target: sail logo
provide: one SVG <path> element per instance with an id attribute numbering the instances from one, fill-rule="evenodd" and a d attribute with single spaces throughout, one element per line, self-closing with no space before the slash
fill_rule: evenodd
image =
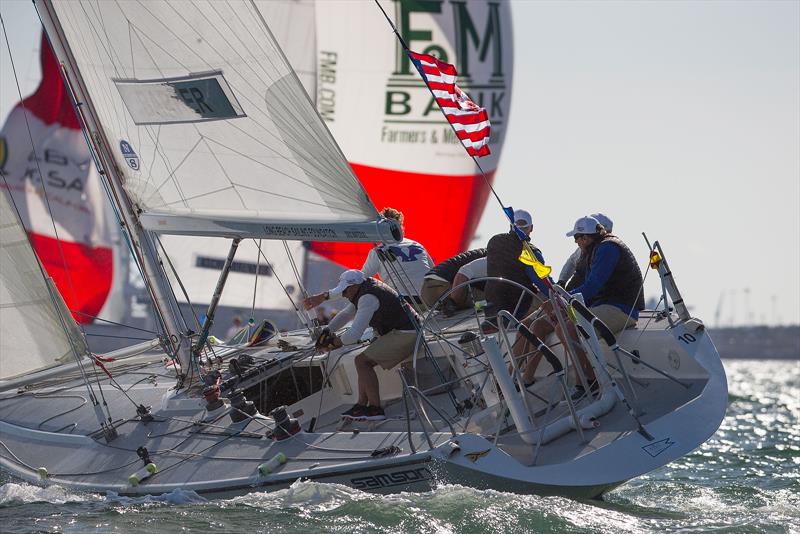
<path id="1" fill-rule="evenodd" d="M 510 56 L 504 57 L 503 26 L 508 19 L 509 8 L 500 1 L 472 2 L 461 0 L 394 0 L 398 32 L 412 51 L 432 55 L 447 63 L 454 64 L 458 72 L 457 83 L 477 105 L 487 110 L 493 127 L 492 142 L 499 140 L 510 103 L 510 99 L 505 72 Z M 395 62 L 394 69 L 387 81 L 383 108 L 384 124 L 381 133 L 381 141 L 385 143 L 428 143 L 460 144 L 459 140 L 441 116 L 439 108 L 399 42 L 395 48 Z"/>
<path id="2" fill-rule="evenodd" d="M 656 457 L 672 446 L 677 443 L 668 437 L 658 441 L 653 442 L 641 448 L 652 457 L 655 458 Z"/>
<path id="3" fill-rule="evenodd" d="M 139 157 L 128 142 L 124 140 L 120 140 L 120 150 L 122 155 L 129 167 L 135 171 L 139 171 L 140 167 L 139 161 Z"/>
<path id="4" fill-rule="evenodd" d="M 202 122 L 240 118 L 246 116 L 233 91 L 220 70 L 214 72 L 178 77 L 147 80 L 131 79 L 112 79 L 133 122 L 138 125 L 158 125 Z"/>

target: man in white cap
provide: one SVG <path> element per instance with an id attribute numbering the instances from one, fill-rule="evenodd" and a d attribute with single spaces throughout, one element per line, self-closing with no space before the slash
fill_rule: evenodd
<path id="1" fill-rule="evenodd" d="M 558 285 L 565 287 L 567 283 L 575 273 L 577 264 L 582 252 L 582 248 L 578 246 L 571 256 L 566 261 L 559 275 L 558 281 Z M 601 213 L 596 213 L 588 216 L 597 220 L 609 234 L 613 231 L 613 221 L 605 215 Z"/>
<path id="2" fill-rule="evenodd" d="M 322 348 L 334 348 L 357 343 L 367 327 L 371 326 L 378 337 L 360 354 L 356 356 L 355 363 L 358 376 L 358 399 L 354 406 L 342 414 L 344 417 L 371 420 L 386 419 L 380 401 L 379 383 L 374 368 L 377 364 L 388 371 L 412 355 L 417 335 L 414 327 L 420 323 L 420 317 L 392 288 L 373 278 L 367 278 L 361 270 L 352 269 L 341 273 L 339 284 L 329 291 L 304 299 L 304 308 L 310 309 L 335 295 L 341 295 L 349 301 L 348 305 L 334 317 L 320 336 L 317 344 Z M 345 325 L 350 319 L 354 319 L 349 328 L 340 335 L 334 333 Z"/>
<path id="3" fill-rule="evenodd" d="M 635 257 L 628 247 L 618 238 L 608 233 L 595 217 L 587 216 L 577 220 L 572 231 L 566 233 L 575 240 L 582 252 L 575 274 L 566 289 L 573 294 L 581 293 L 587 306 L 614 334 L 636 323 L 640 310 L 644 309 L 643 278 Z M 552 317 L 535 320 L 532 327 L 533 333 L 541 339 L 558 328 Z M 585 375 L 590 385 L 594 386 L 595 375 L 584 353 L 578 353 L 579 359 Z M 536 366 L 542 357 L 531 357 L 523 376 L 528 382 L 532 381 Z M 573 324 L 568 321 L 569 334 L 574 338 L 576 334 Z M 563 333 L 559 331 L 559 337 L 564 341 Z"/>
<path id="4" fill-rule="evenodd" d="M 487 276 L 508 279 L 527 287 L 534 285 L 544 296 L 548 295 L 548 288 L 532 269 L 518 260 L 523 248 L 523 243 L 512 226 L 509 232 L 492 236 L 487 245 Z M 511 285 L 491 280 L 486 282 L 485 295 L 487 302 L 486 321 L 482 326 L 484 333 L 490 333 L 496 329 L 495 317 L 501 309 L 514 313 L 517 306 L 517 316 L 525 316 L 531 304 L 530 299 L 523 299 L 522 303 L 518 304 L 522 290 Z M 514 212 L 514 225 L 530 237 L 533 228 L 531 214 L 525 210 L 519 209 Z M 531 244 L 535 256 L 544 264 L 544 259 L 540 250 Z"/>

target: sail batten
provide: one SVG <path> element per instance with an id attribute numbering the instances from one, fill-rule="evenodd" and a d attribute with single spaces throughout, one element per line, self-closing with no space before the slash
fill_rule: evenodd
<path id="1" fill-rule="evenodd" d="M 157 219 L 162 223 L 144 226 L 162 232 L 190 230 L 181 224 L 172 224 L 177 220 L 215 221 L 211 224 L 194 225 L 195 235 L 224 235 L 248 220 L 245 237 L 276 238 L 273 231 L 256 231 L 257 224 L 274 225 L 300 218 L 331 227 L 330 238 L 349 241 L 393 239 L 390 233 L 380 231 L 379 216 L 285 58 L 254 4 L 243 2 L 199 2 L 184 10 L 178 2 L 116 2 L 56 1 L 52 4 L 58 16 L 122 177 L 123 186 L 145 221 Z M 343 223 L 359 226 L 352 231 L 338 228 Z M 225 234 L 217 231 L 220 224 L 226 227 Z"/>

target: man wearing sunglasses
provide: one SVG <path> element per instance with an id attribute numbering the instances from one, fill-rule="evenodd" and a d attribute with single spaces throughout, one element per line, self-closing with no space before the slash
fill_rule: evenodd
<path id="1" fill-rule="evenodd" d="M 572 230 L 565 235 L 574 239 L 582 251 L 575 272 L 566 288 L 572 294 L 581 293 L 587 306 L 612 332 L 617 333 L 636 323 L 640 310 L 645 309 L 642 289 L 643 281 L 641 271 L 632 252 L 619 238 L 610 233 L 591 215 L 577 220 Z M 542 307 L 546 315 L 533 322 L 532 330 L 541 340 L 556 329 L 557 322 L 548 302 Z M 530 356 L 523 377 L 526 383 L 533 382 L 535 371 L 541 358 L 541 354 L 535 353 Z M 581 352 L 578 356 L 587 381 L 594 386 L 595 375 L 585 355 Z M 576 333 L 571 322 L 567 322 L 570 337 L 575 338 Z M 520 347 L 515 347 L 515 354 L 521 353 Z M 563 333 L 559 332 L 559 337 L 564 341 Z"/>

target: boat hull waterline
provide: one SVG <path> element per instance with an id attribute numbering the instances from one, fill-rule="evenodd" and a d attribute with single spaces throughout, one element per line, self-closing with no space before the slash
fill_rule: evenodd
<path id="1" fill-rule="evenodd" d="M 579 443 L 575 430 L 543 446 L 542 450 L 576 448 L 561 461 L 544 458 L 540 465 L 528 465 L 533 448 L 521 443 L 496 445 L 492 440 L 470 432 L 404 432 L 407 423 L 401 416 L 379 423 L 357 422 L 344 426 L 335 413 L 350 400 L 341 392 L 338 380 L 356 378 L 352 351 L 338 361 L 340 372 L 332 372 L 332 384 L 290 406 L 289 413 L 316 413 L 320 405 L 330 406 L 329 413 L 320 413 L 320 424 L 333 432 L 301 432 L 279 442 L 267 438 L 263 434 L 275 422 L 262 416 L 239 423 L 229 423 L 229 406 L 210 418 L 199 399 L 165 400 L 170 398 L 169 371 L 159 361 L 137 370 L 138 376 L 148 376 L 149 382 L 128 387 L 129 393 L 157 406 L 160 397 L 163 410 L 153 410 L 154 421 L 146 423 L 135 418 L 117 422 L 119 436 L 109 444 L 97 432 L 93 436 L 33 429 L 62 426 L 66 420 L 79 420 L 74 432 L 84 425 L 77 417 L 57 413 L 43 424 L 20 414 L 25 402 L 43 403 L 49 390 L 39 390 L 40 399 L 25 399 L 25 393 L 0 396 L 2 446 L 0 464 L 14 475 L 34 483 L 56 484 L 84 491 L 111 491 L 123 495 L 161 494 L 180 489 L 215 498 L 285 488 L 298 479 L 340 484 L 371 492 L 427 491 L 438 484 L 459 484 L 478 488 L 523 493 L 554 494 L 591 499 L 691 452 L 715 432 L 725 412 L 727 393 L 725 374 L 711 340 L 704 331 L 694 336 L 697 340 L 681 358 L 691 358 L 708 378 L 692 382 L 687 402 L 662 415 L 657 407 L 643 409 L 642 420 L 652 439 L 645 438 L 617 405 L 612 413 L 600 418 L 597 430 L 585 430 L 587 443 Z M 150 449 L 160 472 L 134 487 L 127 477 L 144 466 L 134 451 L 141 444 Z M 259 473 L 258 467 L 283 452 L 289 460 L 267 475 Z M 58 385 L 52 390 L 65 397 L 80 397 L 82 385 L 76 381 L 68 389 Z M 647 384 L 653 393 L 678 386 L 651 378 Z M 125 399 L 113 397 L 114 389 L 105 393 L 111 407 L 124 406 Z M 670 337 L 686 334 L 680 324 L 671 330 Z M 403 412 L 400 394 L 393 405 L 398 414 Z M 43 480 L 39 467 L 45 467 L 49 477 Z M 310 415 L 303 415 L 300 419 L 307 428 Z M 58 473 L 87 473 L 77 477 Z M 388 372 L 382 380 L 396 377 Z"/>

